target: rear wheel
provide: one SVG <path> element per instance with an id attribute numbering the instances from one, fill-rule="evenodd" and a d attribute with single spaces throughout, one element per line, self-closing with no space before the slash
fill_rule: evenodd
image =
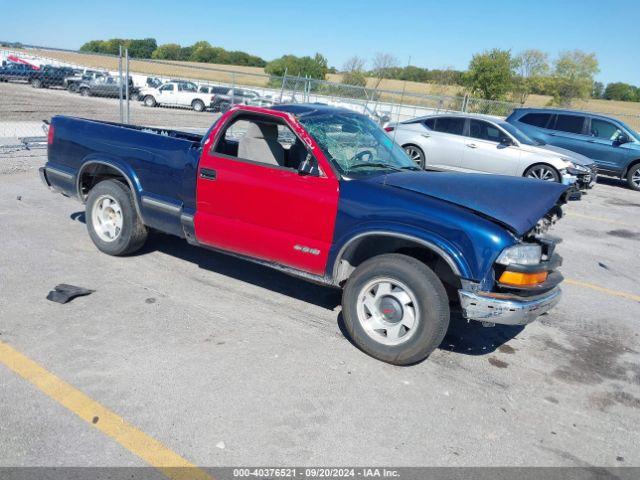
<path id="1" fill-rule="evenodd" d="M 432 270 L 423 263 L 411 257 L 399 254 L 384 254 L 366 261 L 357 268 L 349 279 L 344 290 L 342 303 L 345 326 L 355 344 L 368 354 L 380 360 L 397 365 L 413 364 L 424 359 L 439 346 L 448 328 L 450 314 L 447 294 L 442 283 Z"/>
<path id="2" fill-rule="evenodd" d="M 110 255 L 118 256 L 127 255 L 135 252 L 143 246 L 147 237 L 147 229 L 142 222 L 136 210 L 131 190 L 121 181 L 111 179 L 102 181 L 91 190 L 88 196 L 86 206 L 86 223 L 90 237 L 99 250 Z"/>
<path id="3" fill-rule="evenodd" d="M 150 95 L 147 95 L 144 99 L 144 105 L 148 107 L 154 107 L 157 105 L 156 101 L 154 97 Z"/>
<path id="4" fill-rule="evenodd" d="M 192 103 L 192 107 L 194 111 L 199 112 L 201 112 L 205 110 L 205 103 L 200 100 L 194 100 Z"/>
<path id="5" fill-rule="evenodd" d="M 89 88 L 81 88 L 79 91 L 82 96 L 86 97 L 91 96 L 91 93 Z"/>
<path id="6" fill-rule="evenodd" d="M 76 93 L 78 90 L 78 86 L 74 83 L 72 83 L 68 85 L 67 90 L 72 93 Z"/>
<path id="7" fill-rule="evenodd" d="M 560 176 L 556 169 L 549 165 L 543 164 L 537 164 L 528 168 L 523 175 L 524 177 L 537 179 L 545 181 L 560 182 Z"/>
<path id="8" fill-rule="evenodd" d="M 628 186 L 633 190 L 640 191 L 640 163 L 631 167 L 628 172 L 626 177 Z"/>
<path id="9" fill-rule="evenodd" d="M 35 78 L 30 81 L 31 86 L 35 88 L 42 88 L 43 84 L 41 80 L 37 78 Z"/>
<path id="10" fill-rule="evenodd" d="M 425 156 L 424 151 L 420 148 L 414 145 L 404 145 L 404 150 L 411 159 L 415 162 L 417 166 L 424 170 L 425 167 Z"/>
<path id="11" fill-rule="evenodd" d="M 231 105 L 231 103 L 226 101 L 224 101 L 219 104 L 219 111 L 222 113 L 224 113 L 230 109 Z"/>

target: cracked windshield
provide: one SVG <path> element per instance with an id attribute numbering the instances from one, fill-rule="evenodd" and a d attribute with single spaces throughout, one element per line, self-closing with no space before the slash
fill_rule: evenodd
<path id="1" fill-rule="evenodd" d="M 380 172 L 386 170 L 417 170 L 416 165 L 393 140 L 386 135 L 384 131 L 369 119 L 361 115 L 345 113 L 312 115 L 306 118 L 302 116 L 300 120 L 319 145 L 329 160 L 333 162 L 343 174 Z"/>

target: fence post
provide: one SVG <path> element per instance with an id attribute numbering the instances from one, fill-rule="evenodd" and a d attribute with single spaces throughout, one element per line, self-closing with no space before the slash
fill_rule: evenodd
<path id="1" fill-rule="evenodd" d="M 122 45 L 119 46 L 118 61 L 118 78 L 120 83 L 119 94 L 119 113 L 120 123 L 124 123 L 123 114 L 123 100 L 122 77 Z"/>
<path id="2" fill-rule="evenodd" d="M 129 60 L 128 47 L 125 50 L 125 83 L 126 87 L 125 91 L 126 105 L 126 113 L 125 118 L 127 124 L 130 124 L 130 103 L 129 80 Z"/>
<path id="3" fill-rule="evenodd" d="M 232 89 L 231 106 L 235 105 L 235 98 L 236 80 L 236 76 L 235 72 L 232 72 Z"/>
<path id="4" fill-rule="evenodd" d="M 285 84 L 287 76 L 287 68 L 285 68 L 285 71 L 283 77 L 282 76 L 281 89 L 279 103 L 282 103 L 283 98 L 283 94 L 285 86 Z"/>
<path id="5" fill-rule="evenodd" d="M 468 108 L 469 93 L 466 93 L 463 98 L 462 111 L 462 112 L 466 113 Z"/>

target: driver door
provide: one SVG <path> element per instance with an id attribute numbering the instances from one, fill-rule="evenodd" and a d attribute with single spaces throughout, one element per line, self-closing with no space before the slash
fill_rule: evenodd
<path id="1" fill-rule="evenodd" d="M 522 151 L 516 146 L 508 143 L 501 143 L 504 138 L 509 142 L 513 141 L 506 133 L 491 123 L 482 120 L 470 119 L 462 163 L 462 167 L 465 171 L 509 175 L 517 175 Z"/>
<path id="2" fill-rule="evenodd" d="M 176 90 L 174 84 L 166 84 L 161 86 L 159 90 L 159 103 L 166 105 L 176 105 Z"/>
<path id="3" fill-rule="evenodd" d="M 279 139 L 293 135 L 296 142 L 301 141 L 289 124 L 290 120 L 283 114 L 259 115 L 240 112 L 212 132 L 205 144 L 198 169 L 197 190 L 197 208 L 194 220 L 196 237 L 201 243 L 224 250 L 275 263 L 318 275 L 323 275 L 332 241 L 337 209 L 339 183 L 330 168 L 320 165 L 314 174 L 302 174 L 296 169 L 287 167 L 287 156 L 292 153 L 274 139 L 246 137 L 252 123 L 259 125 L 277 125 L 280 132 Z M 307 159 L 314 162 L 318 160 L 306 149 Z"/>

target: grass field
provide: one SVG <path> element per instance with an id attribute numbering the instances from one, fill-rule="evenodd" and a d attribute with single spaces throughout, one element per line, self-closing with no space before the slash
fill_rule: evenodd
<path id="1" fill-rule="evenodd" d="M 262 68 L 188 62 L 159 63 L 141 60 L 132 60 L 129 67 L 132 72 L 158 76 L 195 79 L 226 83 L 236 83 L 248 86 L 267 86 L 269 80 Z M 387 79 L 383 79 L 378 86 L 382 90 L 400 92 L 404 90 L 406 94 L 403 98 L 400 94 L 386 93 L 381 94 L 381 100 L 416 105 L 432 106 L 427 100 L 412 96 L 410 94 L 459 96 L 465 94 L 461 86 L 430 84 Z M 582 110 L 610 114 L 630 123 L 635 128 L 640 128 L 640 102 L 628 102 L 591 99 L 584 101 L 576 101 L 571 108 Z M 88 67 L 118 70 L 117 57 L 49 50 L 29 50 L 23 52 Z M 552 97 L 541 95 L 530 95 L 524 106 L 540 107 L 549 105 Z M 340 82 L 341 74 L 329 74 L 327 79 L 334 82 Z M 367 87 L 372 88 L 376 85 L 377 80 L 369 77 Z"/>

